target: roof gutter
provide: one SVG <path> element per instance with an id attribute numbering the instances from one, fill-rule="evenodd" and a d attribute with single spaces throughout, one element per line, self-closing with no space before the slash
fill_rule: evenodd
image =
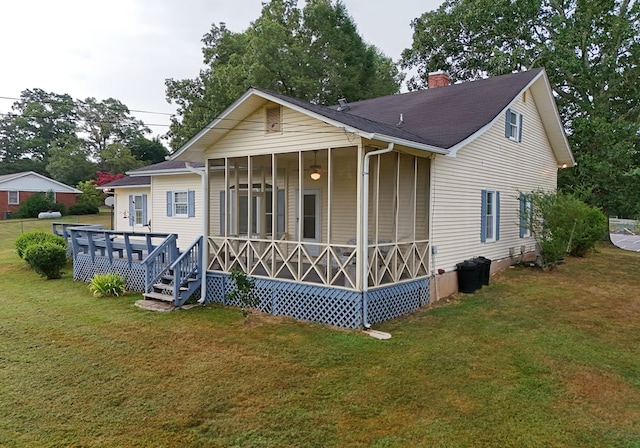
<path id="1" fill-rule="evenodd" d="M 367 304 L 368 300 L 368 272 L 369 268 L 368 257 L 368 238 L 369 182 L 369 169 L 371 157 L 391 152 L 394 147 L 394 143 L 389 143 L 387 147 L 382 149 L 370 152 L 365 154 L 364 158 L 362 178 L 363 184 L 363 199 L 362 204 L 363 210 L 362 215 L 359 246 L 360 254 L 360 260 L 362 284 L 362 305 L 363 327 L 368 330 L 371 326 L 368 320 L 368 309 Z"/>
<path id="2" fill-rule="evenodd" d="M 208 218 L 209 214 L 207 196 L 207 174 L 206 170 L 199 170 L 193 167 L 190 162 L 185 162 L 185 168 L 190 172 L 197 174 L 201 177 L 201 183 L 202 185 L 201 190 L 203 194 L 203 206 L 202 229 L 203 242 L 202 243 L 200 256 L 204 266 L 208 260 L 204 260 L 205 253 L 205 248 L 207 244 L 207 240 Z M 206 266 L 202 273 L 201 292 L 201 296 L 198 302 L 201 303 L 205 303 L 207 291 L 206 270 Z"/>

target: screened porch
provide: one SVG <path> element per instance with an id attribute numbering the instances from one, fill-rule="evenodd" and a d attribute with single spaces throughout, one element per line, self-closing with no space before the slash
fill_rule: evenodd
<path id="1" fill-rule="evenodd" d="M 279 279 L 360 291 L 365 289 L 429 276 L 430 255 L 429 236 L 429 213 L 430 159 L 396 151 L 365 157 L 365 153 L 375 150 L 354 147 L 209 159 L 207 165 L 209 194 L 207 270 L 228 272 L 237 267 L 252 276 Z M 366 158 L 370 160 L 368 174 L 363 174 Z"/>

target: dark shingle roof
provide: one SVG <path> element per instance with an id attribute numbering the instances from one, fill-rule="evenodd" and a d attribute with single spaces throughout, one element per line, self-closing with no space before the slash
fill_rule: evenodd
<path id="1" fill-rule="evenodd" d="M 126 176 L 121 178 L 100 186 L 100 188 L 130 187 L 139 186 L 147 186 L 151 184 L 151 176 L 138 176 L 134 177 Z"/>
<path id="2" fill-rule="evenodd" d="M 366 132 L 380 134 L 446 149 L 450 148 L 473 134 L 489 123 L 543 70 L 541 68 L 527 71 L 447 86 L 382 97 L 350 103 L 348 110 L 342 112 L 333 107 L 320 106 L 263 89 L 259 89 L 283 100 L 318 114 Z M 399 125 L 401 113 L 404 122 Z"/>

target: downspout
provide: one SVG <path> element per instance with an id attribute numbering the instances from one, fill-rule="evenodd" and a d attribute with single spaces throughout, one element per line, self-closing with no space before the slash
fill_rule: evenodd
<path id="1" fill-rule="evenodd" d="M 360 252 L 362 287 L 362 301 L 363 325 L 365 329 L 369 329 L 371 326 L 368 321 L 367 297 L 368 293 L 368 273 L 369 269 L 368 256 L 368 236 L 369 192 L 369 171 L 370 157 L 379 155 L 391 152 L 394 147 L 394 143 L 389 143 L 386 148 L 370 152 L 365 154 L 364 159 L 362 178 L 363 182 L 363 208 L 360 233 Z"/>
<path id="2" fill-rule="evenodd" d="M 203 267 L 201 288 L 201 296 L 197 303 L 205 303 L 207 290 L 206 285 L 207 285 L 206 276 L 206 266 L 209 261 L 204 259 L 205 253 L 206 253 L 205 248 L 208 243 L 207 241 L 207 237 L 209 214 L 209 209 L 207 189 L 207 180 L 208 162 L 205 162 L 204 172 L 193 167 L 190 162 L 185 162 L 185 168 L 192 173 L 198 174 L 201 178 L 201 190 L 203 193 L 203 207 L 202 230 L 201 259 L 202 259 Z"/>

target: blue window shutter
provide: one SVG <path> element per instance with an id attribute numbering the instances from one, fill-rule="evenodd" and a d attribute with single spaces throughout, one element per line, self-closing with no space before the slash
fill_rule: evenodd
<path id="1" fill-rule="evenodd" d="M 147 225 L 148 224 L 147 207 L 147 195 L 145 194 L 146 195 L 142 195 L 142 202 L 143 200 L 142 209 L 142 213 L 143 225 Z"/>
<path id="2" fill-rule="evenodd" d="M 188 190 L 188 217 L 195 217 L 195 190 Z"/>
<path id="3" fill-rule="evenodd" d="M 526 206 L 525 208 L 526 202 L 526 196 L 522 193 L 520 193 L 519 200 L 519 218 L 520 224 L 519 237 L 523 239 L 525 231 L 525 226 L 527 225 L 527 221 L 524 215 L 525 214 Z"/>
<path id="4" fill-rule="evenodd" d="M 521 113 L 519 116 L 519 126 L 518 133 L 519 131 L 518 138 L 518 142 L 521 142 L 522 140 L 522 134 L 523 120 L 523 116 Z"/>
<path id="5" fill-rule="evenodd" d="M 486 221 L 487 215 L 486 217 L 487 209 L 487 190 L 482 190 L 481 195 L 481 241 L 482 243 L 486 242 Z"/>
<path id="6" fill-rule="evenodd" d="M 505 118 L 505 137 L 510 139 L 511 135 L 511 125 L 510 127 L 511 111 L 509 107 L 506 111 Z"/>
<path id="7" fill-rule="evenodd" d="M 495 235 L 495 239 L 496 241 L 500 239 L 500 192 L 496 190 L 495 195 L 495 208 L 496 218 Z"/>
<path id="8" fill-rule="evenodd" d="M 225 191 L 220 191 L 220 234 L 221 236 L 225 236 L 225 225 L 226 221 L 225 218 Z"/>
<path id="9" fill-rule="evenodd" d="M 173 203 L 172 205 L 173 192 L 171 191 L 167 191 L 166 194 L 166 216 L 171 217 L 173 213 Z"/>
<path id="10" fill-rule="evenodd" d="M 134 197 L 133 195 L 129 195 L 129 211 L 128 215 L 129 221 L 129 226 L 134 226 L 135 222 L 135 214 L 134 201 Z"/>
<path id="11" fill-rule="evenodd" d="M 277 228 L 276 230 L 278 239 L 285 231 L 285 189 L 277 189 Z"/>

